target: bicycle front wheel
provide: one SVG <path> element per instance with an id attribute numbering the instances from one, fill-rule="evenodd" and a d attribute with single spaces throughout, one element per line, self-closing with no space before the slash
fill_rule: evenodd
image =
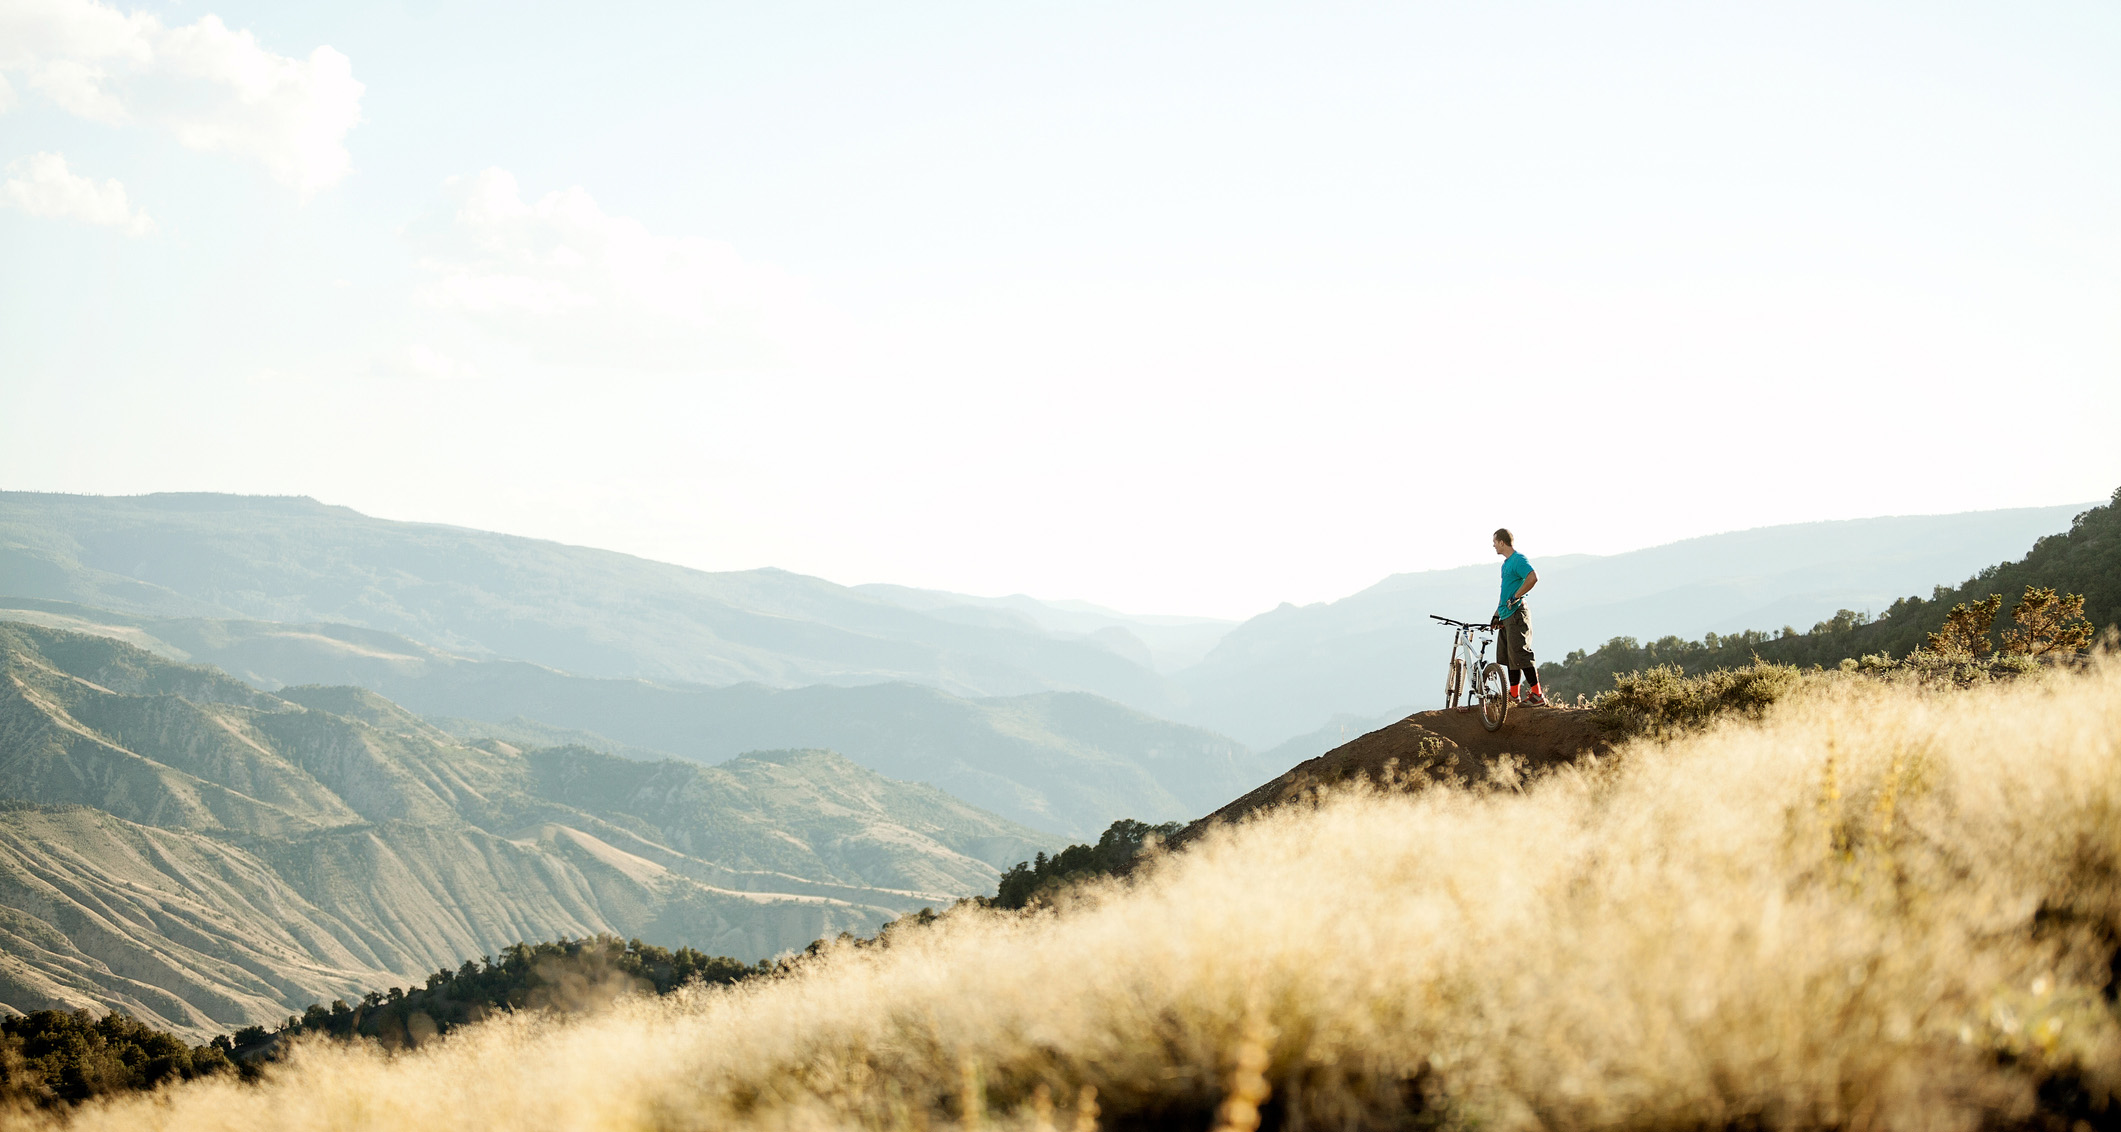
<path id="1" fill-rule="evenodd" d="M 1484 727 L 1491 732 L 1498 731 L 1503 724 L 1509 707 L 1509 674 L 1501 663 L 1490 663 L 1482 670 L 1478 693 Z"/>

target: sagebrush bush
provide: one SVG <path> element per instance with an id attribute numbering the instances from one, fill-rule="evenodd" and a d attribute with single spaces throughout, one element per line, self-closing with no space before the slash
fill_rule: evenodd
<path id="1" fill-rule="evenodd" d="M 1600 695 L 1593 704 L 1599 722 L 1613 732 L 1627 736 L 1666 736 L 1701 726 L 1726 715 L 1755 720 L 1797 688 L 1803 676 L 1795 666 L 1756 662 L 1748 666 L 1687 677 L 1680 667 L 1668 665 L 1616 676 L 1614 688 Z"/>
<path id="2" fill-rule="evenodd" d="M 480 1024 L 402 1054 L 322 1042 L 302 1047 L 254 1088 L 213 1081 L 79 1110 L 77 1128 L 199 1130 L 885 1129 L 1106 1127 L 1199 1128 L 1258 1117 L 1284 1128 L 2061 1129 L 2114 1120 L 2121 1039 L 2110 983 L 2121 926 L 2121 666 L 2102 665 L 1971 687 L 1828 676 L 1766 708 L 1759 724 L 1727 722 L 1665 742 L 1642 740 L 1512 790 L 1390 793 L 1362 786 L 1213 832 L 1126 882 L 1090 883 L 1056 912 L 956 911 L 883 947 L 835 947 L 787 976 L 634 1001 L 575 1020 L 520 1015 Z M 1768 696 L 1788 678 L 1768 672 L 1735 698 Z"/>

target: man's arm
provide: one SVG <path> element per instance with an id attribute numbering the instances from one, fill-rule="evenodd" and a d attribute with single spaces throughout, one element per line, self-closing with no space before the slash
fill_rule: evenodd
<path id="1" fill-rule="evenodd" d="M 1537 575 L 1536 570 L 1528 573 L 1523 583 L 1512 599 L 1513 604 L 1521 601 L 1523 597 L 1533 589 L 1537 582 Z"/>

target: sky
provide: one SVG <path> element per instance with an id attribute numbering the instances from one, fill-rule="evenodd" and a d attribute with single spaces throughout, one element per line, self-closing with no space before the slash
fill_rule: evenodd
<path id="1" fill-rule="evenodd" d="M 839 580 L 1089 600 L 1131 612 L 1235 616 L 1347 595 L 1391 573 L 1489 560 L 1488 531 L 1508 525 L 1529 554 L 1610 553 L 1762 524 L 2105 500 L 2121 478 L 2121 7 L 2108 3 L 845 3 L 567 5 L 424 0 L 328 5 L 0 0 L 0 489 L 120 494 L 181 490 L 307 495 L 377 515 L 561 539 L 714 570 L 775 566 Z"/>

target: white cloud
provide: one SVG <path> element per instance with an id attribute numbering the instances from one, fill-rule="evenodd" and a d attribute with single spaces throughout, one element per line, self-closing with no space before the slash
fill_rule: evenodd
<path id="1" fill-rule="evenodd" d="M 154 231 L 154 222 L 143 212 L 130 207 L 124 187 L 116 178 L 100 182 L 71 172 L 62 154 L 45 152 L 11 163 L 7 171 L 11 176 L 0 184 L 0 202 L 38 217 L 74 220 L 101 226 L 120 227 L 137 237 Z"/>
<path id="2" fill-rule="evenodd" d="M 812 320 L 796 281 L 777 269 L 744 261 L 726 244 L 701 238 L 660 236 L 633 219 L 607 215 L 580 186 L 525 202 L 511 173 L 495 168 L 444 182 L 454 208 L 412 228 L 427 279 L 416 295 L 428 308 L 466 321 L 550 361 L 664 369 L 725 368 L 782 358 Z"/>
<path id="3" fill-rule="evenodd" d="M 260 162 L 277 180 L 306 194 L 335 183 L 351 169 L 343 137 L 358 121 L 363 84 L 353 79 L 347 56 L 320 45 L 303 61 L 264 49 L 250 31 L 231 29 L 213 14 L 174 29 L 147 12 L 124 13 L 94 0 L 8 0 L 0 5 L 0 111 L 6 110 L 14 97 L 5 76 L 16 74 L 24 86 L 69 113 L 108 124 L 147 122 L 171 130 L 181 143 L 193 149 L 231 153 Z"/>

